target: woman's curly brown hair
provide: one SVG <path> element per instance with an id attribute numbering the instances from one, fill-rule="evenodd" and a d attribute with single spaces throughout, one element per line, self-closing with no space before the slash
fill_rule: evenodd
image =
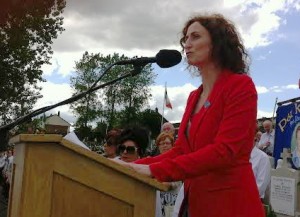
<path id="1" fill-rule="evenodd" d="M 189 27 L 192 23 L 197 22 L 207 29 L 210 34 L 213 46 L 212 55 L 213 60 L 217 63 L 220 67 L 228 69 L 235 73 L 242 74 L 248 74 L 249 68 L 249 57 L 241 41 L 240 37 L 233 24 L 229 21 L 219 14 L 212 14 L 214 15 L 202 16 L 201 15 L 193 17 L 186 22 L 185 26 L 182 31 L 182 36 L 180 40 L 180 44 L 184 50 L 185 39 L 187 31 Z"/>

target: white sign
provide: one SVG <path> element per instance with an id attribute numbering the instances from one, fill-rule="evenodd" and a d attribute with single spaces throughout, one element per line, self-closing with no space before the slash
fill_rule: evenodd
<path id="1" fill-rule="evenodd" d="M 271 179 L 271 196 L 270 194 L 271 203 L 272 207 L 276 213 L 285 214 L 285 215 L 294 216 L 295 212 L 295 179 L 289 178 L 272 176 Z"/>

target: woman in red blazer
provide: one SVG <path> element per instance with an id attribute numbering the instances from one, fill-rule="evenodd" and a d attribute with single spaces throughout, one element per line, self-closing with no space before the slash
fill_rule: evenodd
<path id="1" fill-rule="evenodd" d="M 165 182 L 184 180 L 185 192 L 185 198 L 182 204 L 180 216 L 199 217 L 264 217 L 264 211 L 262 206 L 249 159 L 253 144 L 256 126 L 257 104 L 257 95 L 254 84 L 248 74 L 247 55 L 233 24 L 220 15 L 212 15 L 210 16 L 197 16 L 190 19 L 186 24 L 182 32 L 181 44 L 186 54 L 188 63 L 196 68 L 202 78 L 202 85 L 190 94 L 180 127 L 175 147 L 166 153 L 156 157 L 142 159 L 132 164 L 127 164 L 138 172 L 154 177 L 159 180 Z"/>

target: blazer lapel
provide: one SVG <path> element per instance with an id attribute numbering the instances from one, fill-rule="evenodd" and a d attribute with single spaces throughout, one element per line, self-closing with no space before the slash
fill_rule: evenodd
<path id="1" fill-rule="evenodd" d="M 179 130 L 178 134 L 183 140 L 183 142 L 187 144 L 186 147 L 188 147 L 190 153 L 192 151 L 191 146 L 189 140 L 186 135 L 187 125 L 189 121 L 194 108 L 199 98 L 199 96 L 202 91 L 202 85 L 192 93 L 188 101 L 185 112 L 182 119 Z"/>
<path id="2" fill-rule="evenodd" d="M 228 70 L 223 70 L 219 77 L 215 83 L 213 88 L 206 101 L 198 113 L 194 115 L 193 121 L 191 125 L 190 132 L 190 141 L 192 150 L 194 150 L 195 146 L 197 146 L 196 141 L 198 139 L 196 135 L 197 132 L 199 127 L 200 127 L 202 122 L 206 116 L 208 110 L 209 111 L 210 110 L 212 106 L 216 101 L 219 97 L 226 82 L 228 76 L 230 72 L 226 71 Z M 196 100 L 195 98 L 195 102 L 191 110 L 192 111 L 199 98 L 199 94 Z M 200 90 L 199 93 L 200 95 Z M 189 115 L 191 114 L 190 112 Z"/>

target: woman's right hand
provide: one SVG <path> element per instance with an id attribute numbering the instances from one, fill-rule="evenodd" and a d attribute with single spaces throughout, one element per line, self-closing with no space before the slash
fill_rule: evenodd
<path id="1" fill-rule="evenodd" d="M 124 166 L 129 167 L 128 164 L 130 164 L 126 162 L 121 160 L 122 159 L 116 158 L 106 158 L 114 162 Z"/>

